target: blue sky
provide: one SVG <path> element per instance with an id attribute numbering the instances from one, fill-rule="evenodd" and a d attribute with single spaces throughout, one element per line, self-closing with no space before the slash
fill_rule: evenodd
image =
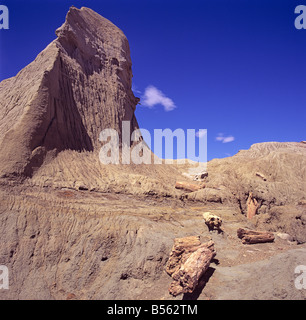
<path id="1" fill-rule="evenodd" d="M 133 65 L 133 87 L 135 94 L 142 98 L 141 105 L 137 107 L 136 114 L 140 126 L 149 130 L 169 128 L 173 130 L 177 128 L 208 129 L 208 159 L 225 157 L 236 153 L 241 149 L 248 149 L 253 143 L 269 141 L 300 141 L 306 139 L 305 125 L 306 121 L 306 29 L 297 30 L 294 25 L 294 21 L 297 16 L 293 11 L 297 5 L 306 4 L 306 0 L 190 0 L 186 1 L 154 0 L 71 1 L 67 0 L 21 1 L 8 0 L 0 2 L 9 8 L 10 18 L 10 30 L 0 30 L 0 80 L 13 76 L 36 57 L 55 37 L 55 30 L 64 22 L 66 13 L 71 5 L 78 7 L 85 6 L 89 7 L 113 22 L 123 31 L 129 40 Z"/>

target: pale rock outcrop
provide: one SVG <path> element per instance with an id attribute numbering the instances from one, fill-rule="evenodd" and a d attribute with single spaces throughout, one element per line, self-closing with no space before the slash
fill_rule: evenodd
<path id="1" fill-rule="evenodd" d="M 98 137 L 102 129 L 109 128 L 115 129 L 121 137 L 121 126 L 123 120 L 130 121 L 131 132 L 138 127 L 134 112 L 139 99 L 134 96 L 131 89 L 132 81 L 131 61 L 128 41 L 122 31 L 109 21 L 90 9 L 71 7 L 67 15 L 65 23 L 56 31 L 57 38 L 40 53 L 33 62 L 18 73 L 16 77 L 2 81 L 0 85 L 0 111 L 2 116 L 0 120 L 0 177 L 8 177 L 12 178 L 22 176 L 31 177 L 47 158 L 52 158 L 61 150 L 92 151 L 97 150 L 101 144 Z"/>
<path id="2" fill-rule="evenodd" d="M 202 180 L 206 178 L 207 176 L 208 178 L 208 172 L 205 171 L 197 174 L 196 174 L 193 180 L 196 181 Z"/>

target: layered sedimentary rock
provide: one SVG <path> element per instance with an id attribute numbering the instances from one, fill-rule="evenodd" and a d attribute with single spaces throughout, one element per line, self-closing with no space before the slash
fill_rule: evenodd
<path id="1" fill-rule="evenodd" d="M 306 211 L 302 204 L 305 200 L 306 180 L 306 147 L 304 143 L 296 142 L 266 142 L 252 145 L 249 150 L 241 150 L 234 156 L 222 159 L 214 159 L 208 162 L 207 166 L 208 176 L 205 180 L 205 188 L 185 195 L 185 199 L 220 205 L 234 205 L 242 215 L 250 218 L 261 229 L 272 231 L 281 230 L 293 236 L 298 242 L 302 243 L 306 241 L 305 223 Z"/>
<path id="2" fill-rule="evenodd" d="M 130 121 L 132 131 L 138 126 L 134 113 L 138 100 L 131 91 L 132 77 L 130 53 L 128 41 L 122 31 L 109 21 L 88 8 L 78 9 L 72 6 L 67 15 L 65 23 L 56 32 L 57 38 L 40 53 L 33 62 L 22 70 L 14 77 L 1 82 L 0 87 L 0 111 L 2 116 L 0 120 L 0 173 L 0 177 L 32 176 L 34 170 L 42 165 L 46 157 L 51 157 L 63 150 L 90 151 L 96 150 L 100 144 L 99 135 L 102 129 L 113 128 L 121 135 L 121 124 L 123 120 Z"/>

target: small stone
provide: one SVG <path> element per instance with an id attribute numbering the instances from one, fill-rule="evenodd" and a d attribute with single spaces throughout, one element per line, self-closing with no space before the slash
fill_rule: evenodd
<path id="1" fill-rule="evenodd" d="M 293 241 L 293 237 L 290 235 L 286 233 L 276 233 L 276 236 L 281 239 L 283 240 L 292 241 Z"/>

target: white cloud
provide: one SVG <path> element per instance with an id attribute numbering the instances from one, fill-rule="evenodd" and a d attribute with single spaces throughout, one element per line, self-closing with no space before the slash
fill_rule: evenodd
<path id="1" fill-rule="evenodd" d="M 219 133 L 217 137 L 214 139 L 217 141 L 219 141 L 223 143 L 227 143 L 231 142 L 235 140 L 235 137 L 230 135 L 231 136 L 224 136 L 224 134 L 223 133 Z"/>
<path id="2" fill-rule="evenodd" d="M 224 137 L 223 141 L 221 142 L 224 143 L 228 143 L 233 141 L 236 139 L 232 136 L 227 136 L 229 137 Z"/>
<path id="3" fill-rule="evenodd" d="M 223 141 L 224 137 L 218 136 L 215 138 L 217 141 Z"/>
<path id="4" fill-rule="evenodd" d="M 148 106 L 146 107 L 152 108 L 156 105 L 161 104 L 164 108 L 165 111 L 171 111 L 175 109 L 176 107 L 174 103 L 171 99 L 164 95 L 164 93 L 155 87 L 151 85 L 145 89 L 145 92 L 142 98 L 141 105 Z"/>

